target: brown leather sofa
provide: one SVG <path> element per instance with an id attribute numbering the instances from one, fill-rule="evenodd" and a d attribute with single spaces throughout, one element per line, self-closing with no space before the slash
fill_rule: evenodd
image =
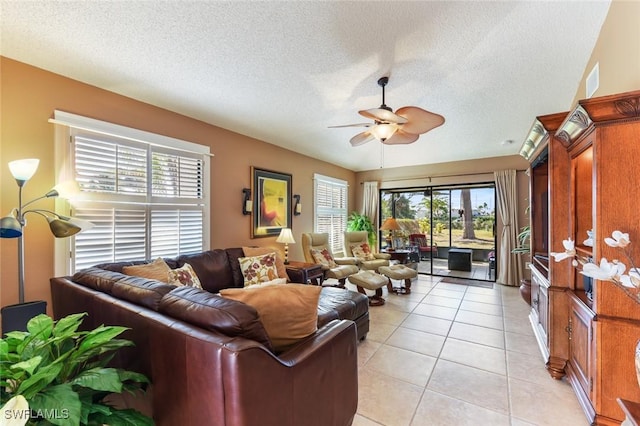
<path id="1" fill-rule="evenodd" d="M 89 329 L 104 324 L 130 327 L 123 337 L 133 341 L 136 346 L 119 350 L 113 365 L 143 373 L 152 381 L 149 413 L 158 425 L 290 425 L 351 425 L 356 412 L 358 399 L 357 374 L 357 340 L 365 337 L 369 327 L 368 300 L 364 295 L 344 289 L 326 287 L 322 289 L 318 309 L 318 330 L 283 353 L 274 353 L 254 308 L 237 301 L 223 298 L 215 293 L 224 288 L 244 286 L 237 258 L 244 256 L 241 248 L 208 251 L 166 260 L 172 269 L 188 263 L 193 267 L 206 291 L 185 287 L 177 287 L 157 281 L 122 274 L 122 266 L 144 262 L 124 262 L 100 265 L 77 272 L 73 277 L 51 278 L 53 310 L 56 318 L 79 312 L 88 312 L 82 327 Z"/>

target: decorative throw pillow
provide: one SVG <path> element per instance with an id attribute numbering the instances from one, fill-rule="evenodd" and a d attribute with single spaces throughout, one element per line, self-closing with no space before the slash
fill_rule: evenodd
<path id="1" fill-rule="evenodd" d="M 322 250 L 312 249 L 311 252 L 313 257 L 316 263 L 322 264 L 324 266 L 331 268 L 335 268 L 337 265 L 334 260 L 330 252 L 326 248 Z"/>
<path id="2" fill-rule="evenodd" d="M 122 269 L 124 274 L 134 276 L 152 279 L 167 283 L 169 282 L 169 276 L 170 268 L 162 258 L 158 258 L 154 261 L 146 264 L 125 266 Z"/>
<path id="3" fill-rule="evenodd" d="M 275 265 L 276 259 L 275 252 L 271 252 L 261 256 L 243 257 L 238 259 L 244 278 L 244 285 L 245 287 L 263 282 L 270 281 L 278 277 L 277 269 Z"/>
<path id="4" fill-rule="evenodd" d="M 323 287 L 303 284 L 281 284 L 267 285 L 263 284 L 242 289 L 224 289 L 219 292 L 221 296 L 248 304 L 256 309 L 274 348 L 277 353 L 284 351 L 299 340 L 313 334 L 317 329 L 317 312 L 319 296 Z"/>
<path id="5" fill-rule="evenodd" d="M 286 271 L 286 267 L 284 263 L 283 255 L 279 251 L 275 251 L 273 248 L 265 247 L 242 247 L 245 256 L 251 257 L 263 255 L 275 252 L 276 256 L 276 263 L 275 263 L 278 275 L 279 278 L 283 278 L 288 279 L 288 275 Z"/>
<path id="6" fill-rule="evenodd" d="M 169 271 L 169 283 L 178 286 L 187 286 L 202 289 L 202 286 L 199 279 L 190 264 L 186 263 L 180 268 L 174 269 Z"/>
<path id="7" fill-rule="evenodd" d="M 374 260 L 375 258 L 373 254 L 370 249 L 369 243 L 363 243 L 359 244 L 351 245 L 351 250 L 354 256 L 360 260 L 368 261 L 369 260 Z"/>

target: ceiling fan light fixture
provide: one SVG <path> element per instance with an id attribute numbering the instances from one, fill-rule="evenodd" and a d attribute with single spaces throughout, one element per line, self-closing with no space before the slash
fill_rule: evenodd
<path id="1" fill-rule="evenodd" d="M 382 123 L 374 126 L 370 129 L 370 133 L 377 139 L 381 141 L 384 141 L 392 136 L 398 129 L 397 125 L 393 124 L 386 123 Z"/>

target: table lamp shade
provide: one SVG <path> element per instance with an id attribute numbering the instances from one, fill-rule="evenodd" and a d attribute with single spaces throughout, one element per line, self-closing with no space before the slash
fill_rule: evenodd
<path id="1" fill-rule="evenodd" d="M 386 219 L 385 220 L 380 228 L 380 230 L 386 230 L 390 231 L 399 230 L 401 229 L 395 218 L 391 217 Z"/>
<path id="2" fill-rule="evenodd" d="M 295 243 L 295 241 L 293 237 L 292 232 L 290 228 L 283 228 L 280 233 L 276 241 L 276 242 L 281 243 L 291 244 Z"/>

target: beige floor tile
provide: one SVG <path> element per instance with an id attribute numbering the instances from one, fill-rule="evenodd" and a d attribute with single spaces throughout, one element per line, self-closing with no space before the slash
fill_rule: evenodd
<path id="1" fill-rule="evenodd" d="M 505 331 L 533 336 L 534 335 L 532 326 L 530 321 L 528 317 L 524 320 L 519 318 L 517 319 L 509 319 L 509 321 L 505 321 Z"/>
<path id="2" fill-rule="evenodd" d="M 359 374 L 359 393 L 358 414 L 368 419 L 386 426 L 398 426 L 409 425 L 423 391 L 423 387 L 419 386 L 388 376 L 370 368 L 363 368 Z"/>
<path id="3" fill-rule="evenodd" d="M 357 350 L 358 364 L 359 367 L 363 366 L 380 347 L 383 344 L 368 338 L 359 342 L 357 346 Z"/>
<path id="4" fill-rule="evenodd" d="M 511 417 L 511 426 L 537 426 L 536 424 L 527 422 L 523 420 L 515 418 L 516 417 Z"/>
<path id="5" fill-rule="evenodd" d="M 386 344 L 400 348 L 435 357 L 439 356 L 445 341 L 445 337 L 443 336 L 402 327 L 400 327 L 387 339 Z"/>
<path id="6" fill-rule="evenodd" d="M 495 284 L 493 288 L 488 288 L 473 286 L 469 286 L 466 292 L 466 294 L 472 294 L 495 295 L 502 295 L 502 292 L 499 285 Z"/>
<path id="7" fill-rule="evenodd" d="M 387 345 L 384 345 L 370 358 L 366 365 L 367 369 L 373 369 L 388 376 L 392 377 L 417 385 L 425 387 L 436 361 L 436 357 L 434 357 L 403 349 Z"/>
<path id="8" fill-rule="evenodd" d="M 588 425 L 587 420 L 580 407 L 577 400 L 573 394 L 570 385 L 563 381 L 552 381 L 546 386 L 512 378 L 509 379 L 512 416 L 537 425 L 569 425 L 573 426 Z M 544 410 L 539 409 L 544 406 Z"/>
<path id="9" fill-rule="evenodd" d="M 526 381 L 537 383 L 543 385 L 548 385 L 550 381 L 557 381 L 550 376 L 545 366 L 544 361 L 540 352 L 533 354 L 528 354 L 512 351 L 507 351 L 507 368 L 509 377 Z"/>
<path id="10" fill-rule="evenodd" d="M 397 326 L 381 323 L 376 323 L 371 321 L 370 325 L 370 329 L 367 335 L 366 340 L 370 340 L 378 342 L 385 342 L 397 327 Z"/>
<path id="11" fill-rule="evenodd" d="M 516 319 L 520 320 L 528 318 L 530 311 L 530 307 L 525 303 L 524 302 L 517 304 L 503 304 L 503 313 L 504 317 Z"/>
<path id="12" fill-rule="evenodd" d="M 436 288 L 430 292 L 429 295 L 445 297 L 458 299 L 462 299 L 466 293 L 463 292 L 446 289 Z"/>
<path id="13" fill-rule="evenodd" d="M 503 414 L 434 392 L 427 390 L 424 394 L 413 418 L 411 426 L 476 426 L 480 425 L 503 426 L 510 426 L 510 420 L 508 416 Z"/>
<path id="14" fill-rule="evenodd" d="M 481 344 L 505 350 L 504 331 L 495 329 L 457 322 L 454 322 L 449 333 L 448 337 Z"/>
<path id="15" fill-rule="evenodd" d="M 451 290 L 459 292 L 466 292 L 468 286 L 464 285 L 448 283 L 439 282 L 437 285 L 438 290 L 439 289 L 444 289 Z"/>
<path id="16" fill-rule="evenodd" d="M 479 326 L 493 328 L 499 330 L 504 330 L 503 318 L 499 316 L 463 310 L 460 310 L 457 314 L 455 320 L 457 322 L 465 323 Z"/>
<path id="17" fill-rule="evenodd" d="M 461 300 L 452 298 L 434 295 L 430 294 L 426 295 L 422 301 L 423 303 L 427 303 L 451 308 L 458 308 L 460 304 Z"/>
<path id="18" fill-rule="evenodd" d="M 498 316 L 502 316 L 502 306 L 493 304 L 484 303 L 469 301 L 465 298 L 460 305 L 460 310 L 464 310 Z"/>
<path id="19" fill-rule="evenodd" d="M 502 375 L 444 360 L 439 359 L 428 384 L 427 389 L 440 393 L 495 411 L 505 414 L 509 413 L 507 378 Z"/>
<path id="20" fill-rule="evenodd" d="M 453 339 L 449 337 L 445 343 L 440 358 L 466 365 L 498 374 L 507 375 L 505 350 L 466 341 Z"/>
<path id="21" fill-rule="evenodd" d="M 380 423 L 376 422 L 358 414 L 357 413 L 351 426 L 377 426 L 381 425 Z"/>
<path id="22" fill-rule="evenodd" d="M 403 297 L 403 295 L 390 295 L 386 296 L 385 295 L 386 303 L 384 306 L 388 309 L 399 310 L 397 311 L 409 313 L 413 311 L 419 304 L 419 303 L 408 298 Z"/>
<path id="23" fill-rule="evenodd" d="M 469 301 L 489 304 L 496 305 L 502 305 L 502 297 L 498 294 L 489 294 L 469 293 L 467 292 L 464 297 L 464 301 Z"/>
<path id="24" fill-rule="evenodd" d="M 385 305 L 381 305 L 383 306 L 370 307 L 369 312 L 370 320 L 378 324 L 383 323 L 381 324 L 397 325 L 401 324 L 405 320 L 409 313 L 393 309 Z"/>
<path id="25" fill-rule="evenodd" d="M 415 314 L 410 314 L 401 325 L 403 327 L 426 332 L 446 336 L 450 329 L 452 322 L 448 320 L 432 317 Z"/>
<path id="26" fill-rule="evenodd" d="M 435 305 L 427 303 L 419 303 L 413 311 L 413 313 L 423 315 L 450 320 L 454 319 L 458 309 Z"/>
<path id="27" fill-rule="evenodd" d="M 532 355 L 540 354 L 538 345 L 535 338 L 532 334 L 530 335 L 521 334 L 517 333 L 505 332 L 505 336 L 506 348 L 509 351 L 514 351 Z"/>

